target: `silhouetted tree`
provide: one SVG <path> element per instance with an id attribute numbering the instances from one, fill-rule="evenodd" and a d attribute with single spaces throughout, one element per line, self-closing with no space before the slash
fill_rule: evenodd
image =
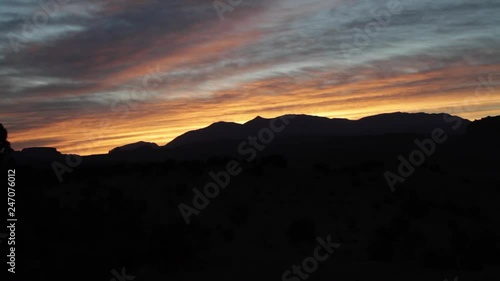
<path id="1" fill-rule="evenodd" d="M 13 151 L 11 147 L 10 146 L 10 142 L 7 141 L 8 133 L 6 129 L 6 127 L 5 129 L 1 123 L 0 124 L 0 159 L 4 159 L 4 157 Z"/>

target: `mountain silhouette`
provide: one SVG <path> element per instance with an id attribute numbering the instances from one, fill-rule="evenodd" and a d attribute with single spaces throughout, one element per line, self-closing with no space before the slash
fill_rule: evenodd
<path id="1" fill-rule="evenodd" d="M 366 117 L 356 120 L 351 120 L 339 118 L 331 118 L 307 115 L 285 115 L 268 119 L 259 116 L 243 124 L 231 122 L 216 122 L 207 127 L 187 132 L 179 136 L 164 146 L 160 146 L 155 143 L 142 141 L 117 147 L 109 151 L 108 155 L 87 156 L 97 162 L 102 161 L 138 160 L 145 161 L 149 159 L 154 161 L 168 157 L 180 157 L 189 155 L 203 157 L 209 157 L 214 154 L 224 154 L 230 150 L 234 150 L 234 146 L 228 146 L 227 142 L 241 141 L 252 135 L 256 135 L 260 129 L 269 127 L 271 121 L 289 117 L 293 117 L 290 122 L 280 134 L 280 138 L 298 138 L 353 137 L 407 134 L 415 135 L 430 134 L 436 128 L 441 128 L 449 135 L 462 135 L 469 129 L 471 135 L 498 134 L 498 117 L 490 117 L 472 122 L 462 118 L 444 113 L 439 114 L 394 112 Z M 54 148 L 27 148 L 15 153 L 16 158 L 23 163 L 35 160 L 46 162 L 52 159 L 59 159 L 64 156 Z M 462 124 L 458 129 L 454 129 L 445 119 L 455 118 Z"/>
<path id="2" fill-rule="evenodd" d="M 495 116 L 497 117 L 489 117 L 483 118 L 475 122 L 474 122 L 467 127 L 467 133 L 471 135 L 474 135 L 480 137 L 496 137 L 500 136 L 500 116 Z"/>
<path id="3" fill-rule="evenodd" d="M 410 133 L 417 134 L 430 134 L 434 128 L 444 128 L 445 132 L 453 135 L 464 134 L 466 125 L 454 131 L 446 122 L 442 114 L 410 113 L 405 113 L 397 112 L 366 117 L 358 120 L 352 120 L 335 118 L 331 119 L 330 118 L 306 115 L 288 115 L 294 117 L 293 120 L 280 135 L 281 137 L 292 136 L 309 136 L 313 137 L 322 136 L 361 136 Z M 168 147 L 175 147 L 191 143 L 233 139 L 242 139 L 256 133 L 262 128 L 269 127 L 271 121 L 280 119 L 288 116 L 275 117 L 277 118 L 266 119 L 259 116 L 243 124 L 223 122 L 217 122 L 205 128 L 188 132 L 176 138 L 167 144 Z M 454 118 L 459 118 L 465 125 L 471 121 L 454 116 Z M 453 117 L 446 114 L 444 114 L 449 117 Z"/>
<path id="4" fill-rule="evenodd" d="M 274 142 L 277 150 L 281 153 L 292 153 L 295 149 L 291 143 L 303 144 L 308 142 L 317 149 L 328 149 L 324 143 L 332 140 L 339 141 L 338 147 L 376 146 L 379 141 L 378 137 L 388 136 L 384 140 L 393 142 L 391 146 L 380 145 L 378 150 L 397 150 L 399 145 L 405 143 L 398 137 L 389 137 L 393 135 L 407 135 L 411 138 L 417 135 L 429 135 L 435 128 L 442 128 L 448 135 L 455 136 L 465 135 L 468 130 L 468 138 L 477 135 L 479 139 L 483 134 L 494 134 L 498 129 L 498 124 L 500 117 L 491 117 L 471 122 L 465 119 L 447 114 L 407 113 L 396 112 L 366 117 L 358 120 L 353 120 L 305 115 L 288 115 L 267 119 L 259 116 L 243 124 L 228 122 L 216 122 L 207 127 L 187 132 L 179 136 L 164 146 L 160 146 L 155 143 L 142 141 L 114 148 L 107 154 L 85 156 L 85 165 L 124 161 L 155 162 L 162 161 L 167 158 L 184 159 L 206 159 L 213 156 L 228 155 L 237 155 L 235 149 L 242 140 L 246 140 L 249 136 L 257 134 L 260 129 L 269 127 L 272 120 L 289 117 L 294 117 L 283 131 L 279 133 L 280 141 Z M 54 159 L 61 161 L 65 156 L 53 148 L 27 148 L 13 154 L 20 163 L 46 163 Z M 461 126 L 454 128 L 446 121 L 452 118 L 459 121 Z M 352 142 L 345 145 L 345 141 Z M 295 154 L 303 153 L 299 150 Z"/>
<path id="5" fill-rule="evenodd" d="M 147 150 L 145 151 L 157 149 L 160 147 L 155 143 L 141 141 L 136 143 L 128 144 L 123 146 L 117 147 L 108 152 L 110 153 L 109 154 L 117 153 L 121 153 L 130 151 L 143 150 Z"/>

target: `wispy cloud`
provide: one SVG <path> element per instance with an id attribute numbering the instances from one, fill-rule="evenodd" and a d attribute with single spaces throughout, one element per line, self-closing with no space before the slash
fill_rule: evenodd
<path id="1" fill-rule="evenodd" d="M 106 130 L 106 136 L 93 146 L 92 153 L 105 152 L 118 145 L 139 140 L 153 141 L 163 144 L 185 131 L 217 121 L 245 121 L 257 115 L 270 116 L 282 113 L 279 108 L 286 106 L 291 112 L 353 118 L 389 111 L 421 111 L 438 112 L 449 107 L 458 106 L 463 97 L 473 94 L 477 75 L 500 72 L 500 25 L 498 1 L 486 0 L 400 1 L 401 12 L 392 16 L 389 23 L 378 31 L 376 36 L 347 61 L 341 43 L 355 45 L 354 28 L 364 30 L 369 22 L 379 22 L 374 15 L 394 0 L 296 1 L 292 0 L 244 1 L 221 22 L 212 2 L 199 0 L 89 1 L 70 1 L 38 28 L 31 39 L 14 52 L 8 34 L 22 34 L 26 19 L 33 22 L 33 15 L 41 9 L 37 1 L 6 1 L 0 3 L 0 83 L 1 89 L 0 118 L 11 132 L 11 141 L 16 149 L 38 145 L 55 146 L 63 152 L 85 153 L 77 148 L 82 132 L 94 131 L 100 119 L 109 119 L 112 125 Z M 152 71 L 158 71 L 165 80 L 154 93 L 133 107 L 128 118 L 121 118 L 110 109 L 112 101 L 127 95 Z M 500 93 L 496 91 L 472 112 L 463 113 L 464 117 L 473 119 L 487 115 L 500 114 Z"/>

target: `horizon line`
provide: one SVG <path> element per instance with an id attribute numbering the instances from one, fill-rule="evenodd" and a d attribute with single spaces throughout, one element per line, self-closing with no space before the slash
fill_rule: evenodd
<path id="1" fill-rule="evenodd" d="M 193 130 L 189 130 L 180 134 L 164 144 L 165 145 L 161 145 L 156 142 L 152 141 L 148 141 L 144 139 L 134 142 L 126 143 L 116 146 L 104 153 L 79 154 L 73 153 L 63 153 L 59 151 L 57 147 L 49 146 L 36 146 L 24 147 L 18 150 L 14 149 L 14 151 L 19 152 L 23 151 L 24 149 L 43 148 L 53 148 L 62 154 L 67 155 L 89 156 L 98 155 L 104 155 L 109 154 L 110 150 L 132 144 L 141 143 L 141 142 L 154 144 L 160 147 L 166 146 L 173 141 L 178 137 L 183 135 L 189 132 L 203 129 L 207 128 L 212 125 L 218 123 L 231 123 L 241 125 L 243 125 L 249 122 L 258 118 L 261 118 L 265 120 L 270 120 L 284 116 L 290 115 L 297 116 L 308 116 L 321 118 L 325 118 L 331 120 L 339 119 L 341 120 L 358 121 L 362 119 L 377 116 L 383 115 L 398 114 L 415 114 L 438 115 L 446 115 L 455 116 L 460 118 L 466 121 L 472 122 L 480 120 L 491 117 L 496 117 L 500 115 L 496 115 L 492 116 L 490 115 L 482 117 L 477 119 L 471 120 L 464 118 L 459 115 L 455 115 L 450 113 L 445 112 L 437 113 L 430 113 L 421 111 L 417 112 L 409 112 L 398 111 L 394 112 L 387 112 L 369 115 L 355 119 L 332 117 L 310 114 L 289 113 L 267 118 L 258 115 L 251 119 L 243 122 L 231 122 L 220 120 L 222 121 L 213 122 L 208 125 Z M 12 148 L 16 143 L 11 143 Z"/>

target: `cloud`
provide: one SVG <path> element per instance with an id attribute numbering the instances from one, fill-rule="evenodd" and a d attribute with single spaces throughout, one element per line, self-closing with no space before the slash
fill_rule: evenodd
<path id="1" fill-rule="evenodd" d="M 30 22 L 40 8 L 37 1 L 7 1 L 0 3 L 0 85 L 1 89 L 0 117 L 13 133 L 12 142 L 17 147 L 40 144 L 55 146 L 64 152 L 78 151 L 80 131 L 91 132 L 100 119 L 109 121 L 105 136 L 86 151 L 105 152 L 112 148 L 132 141 L 145 140 L 166 143 L 178 134 L 217 121 L 245 121 L 257 115 L 266 116 L 281 114 L 283 106 L 293 112 L 352 118 L 389 111 L 436 111 L 446 109 L 450 100 L 460 100 L 472 92 L 478 75 L 497 71 L 499 65 L 500 25 L 500 3 L 487 0 L 401 1 L 401 12 L 391 15 L 390 21 L 371 36 L 367 46 L 356 46 L 356 30 L 364 31 L 368 24 L 382 21 L 375 16 L 388 7 L 387 0 L 303 1 L 290 0 L 256 1 L 244 0 L 220 20 L 211 1 L 191 0 L 97 1 L 71 0 L 39 27 L 30 40 L 21 44 L 17 53 L 12 50 L 9 34 L 21 34 L 27 18 Z M 143 88 L 143 79 L 155 71 L 164 79 L 159 87 L 149 92 L 144 99 L 134 99 L 133 90 Z M 498 95 L 498 90 L 475 111 L 465 113 L 464 117 L 473 119 L 486 114 L 497 114 Z M 130 113 L 126 119 L 112 109 L 115 100 L 127 101 Z M 342 43 L 353 47 L 355 51 L 348 61 Z M 130 127 L 141 127 L 137 133 L 129 134 Z M 60 131 L 63 124 L 69 129 Z"/>

